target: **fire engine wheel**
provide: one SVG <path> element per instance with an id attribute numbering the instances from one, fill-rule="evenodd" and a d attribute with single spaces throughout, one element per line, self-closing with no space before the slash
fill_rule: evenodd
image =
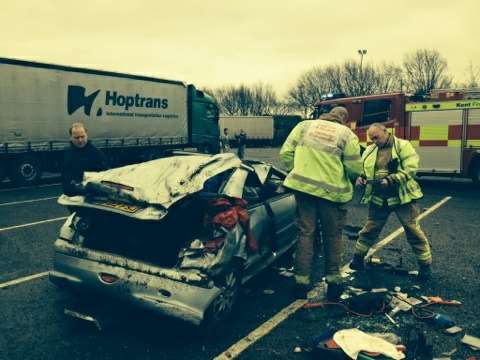
<path id="1" fill-rule="evenodd" d="M 26 156 L 19 159 L 13 161 L 10 165 L 8 171 L 8 175 L 10 179 L 14 184 L 19 185 L 28 185 L 37 183 L 40 180 L 42 172 L 41 162 L 37 158 Z"/>
<path id="2" fill-rule="evenodd" d="M 474 165 L 471 173 L 471 177 L 474 183 L 478 185 L 480 185 L 480 161 L 477 161 L 475 165 Z"/>

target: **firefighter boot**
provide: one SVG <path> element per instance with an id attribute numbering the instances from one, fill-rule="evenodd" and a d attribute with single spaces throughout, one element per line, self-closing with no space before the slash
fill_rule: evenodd
<path id="1" fill-rule="evenodd" d="M 294 287 L 293 288 L 293 297 L 296 299 L 307 299 L 307 295 L 308 293 L 312 288 L 313 287 L 309 284 L 307 284 L 295 283 Z"/>
<path id="2" fill-rule="evenodd" d="M 431 265 L 427 264 L 423 265 L 420 265 L 419 271 L 418 278 L 421 282 L 426 282 L 432 279 L 432 274 Z"/>
<path id="3" fill-rule="evenodd" d="M 343 284 L 339 283 L 328 283 L 327 286 L 327 301 L 330 302 L 338 302 L 340 301 L 340 297 L 345 289 Z"/>
<path id="4" fill-rule="evenodd" d="M 360 255 L 355 254 L 350 264 L 349 265 L 350 269 L 359 271 L 363 271 L 365 269 L 364 262 L 364 257 Z"/>

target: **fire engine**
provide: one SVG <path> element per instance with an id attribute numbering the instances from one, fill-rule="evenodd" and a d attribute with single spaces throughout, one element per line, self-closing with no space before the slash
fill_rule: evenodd
<path id="1" fill-rule="evenodd" d="M 408 96 L 403 93 L 394 93 L 322 100 L 317 103 L 315 107 L 314 118 L 318 118 L 322 113 L 328 112 L 333 106 L 345 106 L 349 112 L 349 126 L 358 135 L 362 148 L 370 143 L 367 137 L 367 128 L 373 123 L 382 123 L 393 133 L 398 137 L 409 140 L 414 146 L 420 157 L 420 162 L 418 175 L 436 175 L 470 177 L 475 183 L 480 183 L 480 89 L 475 90 L 433 90 L 428 97 Z"/>

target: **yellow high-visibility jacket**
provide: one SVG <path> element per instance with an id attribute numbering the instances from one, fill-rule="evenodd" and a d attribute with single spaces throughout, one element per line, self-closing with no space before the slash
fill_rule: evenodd
<path id="1" fill-rule="evenodd" d="M 404 204 L 423 197 L 420 187 L 414 178 L 418 168 L 419 162 L 419 158 L 414 148 L 409 141 L 393 136 L 392 155 L 392 160 L 397 162 L 397 166 L 396 171 L 386 176 L 389 183 L 398 185 L 398 197 L 393 197 L 386 199 L 389 206 Z M 377 158 L 378 148 L 374 143 L 367 147 L 362 156 L 363 164 L 363 175 L 369 180 L 375 179 L 375 166 Z M 366 204 L 372 202 L 380 206 L 383 204 L 383 199 L 376 197 L 373 193 L 373 188 L 371 184 L 367 184 L 365 190 L 361 203 Z"/>
<path id="2" fill-rule="evenodd" d="M 355 179 L 361 174 L 362 166 L 358 137 L 346 126 L 332 121 L 322 120 L 305 120 L 297 125 L 289 135 L 280 152 L 280 156 L 289 173 L 284 182 L 284 186 L 328 200 L 335 202 L 344 203 L 350 201 L 353 195 L 353 188 L 351 180 Z"/>

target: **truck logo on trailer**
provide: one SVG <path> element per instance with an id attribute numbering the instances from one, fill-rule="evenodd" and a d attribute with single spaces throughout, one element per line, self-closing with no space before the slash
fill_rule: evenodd
<path id="1" fill-rule="evenodd" d="M 68 90 L 67 111 L 69 115 L 73 114 L 77 110 L 82 107 L 83 107 L 85 115 L 90 116 L 92 105 L 100 91 L 98 90 L 87 96 L 85 94 L 85 88 L 81 86 L 73 85 L 69 85 Z M 96 116 L 102 116 L 102 108 L 98 108 Z"/>
<path id="2" fill-rule="evenodd" d="M 140 116 L 144 116 L 144 113 L 135 113 L 131 111 L 137 108 L 158 109 L 167 109 L 169 105 L 168 98 L 163 98 L 143 96 L 137 93 L 134 96 L 130 95 L 125 95 L 113 90 L 105 90 L 105 101 L 104 105 L 108 108 L 113 107 L 118 107 L 123 108 L 124 112 L 118 113 L 106 110 L 106 116 L 132 116 L 136 115 Z M 88 95 L 85 94 L 86 90 L 85 87 L 74 85 L 68 85 L 67 113 L 70 115 L 77 111 L 78 109 L 83 108 L 85 115 L 90 116 L 93 104 L 101 90 L 97 90 Z M 101 116 L 103 112 L 101 107 L 99 107 L 96 113 L 97 116 Z M 164 114 L 163 116 L 168 116 Z"/>

